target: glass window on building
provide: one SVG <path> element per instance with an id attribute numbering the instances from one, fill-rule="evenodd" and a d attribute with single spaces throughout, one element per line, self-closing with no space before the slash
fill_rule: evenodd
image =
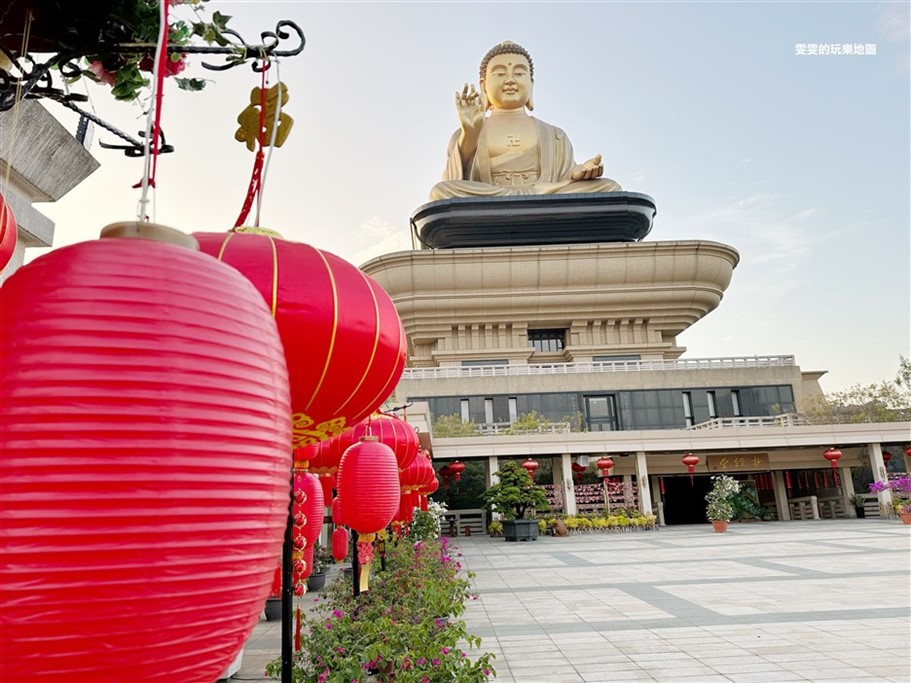
<path id="1" fill-rule="evenodd" d="M 684 414 L 685 424 L 686 427 L 690 427 L 694 425 L 693 414 L 692 401 L 690 392 L 682 392 L 682 398 Z"/>
<path id="2" fill-rule="evenodd" d="M 707 391 L 706 393 L 708 408 L 709 417 L 713 419 L 718 417 L 718 415 L 715 398 L 715 391 Z"/>
<path id="3" fill-rule="evenodd" d="M 585 396 L 584 399 L 586 414 L 587 424 L 589 431 L 615 431 L 619 428 L 617 418 L 616 400 L 614 395 L 601 395 L 599 396 Z"/>
<path id="4" fill-rule="evenodd" d="M 731 396 L 733 408 L 733 414 L 736 418 L 742 416 L 740 400 L 740 390 L 731 390 Z"/>
<path id="5" fill-rule="evenodd" d="M 461 399 L 460 402 L 460 413 L 462 422 L 470 422 L 470 404 L 468 399 Z"/>
<path id="6" fill-rule="evenodd" d="M 508 408 L 509 422 L 511 423 L 517 420 L 518 416 L 518 401 L 517 397 L 508 397 Z"/>
<path id="7" fill-rule="evenodd" d="M 490 424 L 494 422 L 494 402 L 492 398 L 484 398 L 484 409 L 485 423 Z"/>
<path id="8" fill-rule="evenodd" d="M 528 346 L 532 347 L 538 352 L 559 352 L 564 350 L 566 333 L 565 329 L 539 329 L 539 330 L 528 330 Z"/>

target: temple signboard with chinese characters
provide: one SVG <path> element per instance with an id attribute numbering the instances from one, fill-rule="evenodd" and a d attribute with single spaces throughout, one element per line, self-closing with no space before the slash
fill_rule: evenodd
<path id="1" fill-rule="evenodd" d="M 707 468 L 709 472 L 765 471 L 769 469 L 769 458 L 767 453 L 751 454 L 729 455 L 707 455 Z"/>

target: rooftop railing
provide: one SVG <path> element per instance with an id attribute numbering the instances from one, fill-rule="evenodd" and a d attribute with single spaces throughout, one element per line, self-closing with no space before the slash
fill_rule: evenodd
<path id="1" fill-rule="evenodd" d="M 720 429 L 736 427 L 786 427 L 799 426 L 805 424 L 801 415 L 789 413 L 780 415 L 770 416 L 732 417 L 716 418 L 685 428 L 689 430 L 699 430 Z"/>
<path id="2" fill-rule="evenodd" d="M 778 355 L 774 356 L 760 356 L 661 360 L 629 360 L 625 361 L 498 365 L 487 365 L 464 367 L 452 366 L 428 368 L 405 368 L 402 380 L 450 379 L 582 374 L 669 371 L 714 370 L 730 370 L 775 367 L 791 367 L 796 365 L 794 355 Z"/>

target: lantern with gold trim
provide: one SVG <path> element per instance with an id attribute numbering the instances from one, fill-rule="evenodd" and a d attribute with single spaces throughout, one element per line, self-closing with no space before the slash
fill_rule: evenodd
<path id="1" fill-rule="evenodd" d="M 377 532 L 386 527 L 393 519 L 398 509 L 400 501 L 399 474 L 394 452 L 372 436 L 363 436 L 358 443 L 347 448 L 341 460 L 337 477 L 339 505 L 345 524 L 359 534 L 357 547 L 358 561 L 360 568 L 360 591 L 368 590 L 370 561 L 372 557 L 372 544 Z"/>
<path id="2" fill-rule="evenodd" d="M 390 297 L 372 278 L 339 257 L 311 246 L 282 239 L 278 233 L 260 228 L 236 228 L 226 233 L 196 233 L 201 250 L 234 267 L 253 282 L 273 312 L 285 350 L 291 388 L 293 445 L 297 447 L 330 438 L 343 432 L 378 408 L 395 387 L 404 367 L 407 340 L 400 320 Z"/>
<path id="3" fill-rule="evenodd" d="M 0 403 L 4 408 L 0 427 L 0 585 L 0 681 L 116 681 L 130 671 L 158 679 L 212 681 L 225 671 L 256 623 L 270 590 L 286 524 L 290 465 L 290 405 L 284 354 L 276 326 L 259 293 L 234 270 L 195 250 L 195 240 L 166 228 L 138 222 L 107 227 L 103 239 L 55 249 L 12 274 L 3 287 L 3 313 L 0 317 Z M 231 570 L 225 571 L 225 547 L 230 547 Z"/>

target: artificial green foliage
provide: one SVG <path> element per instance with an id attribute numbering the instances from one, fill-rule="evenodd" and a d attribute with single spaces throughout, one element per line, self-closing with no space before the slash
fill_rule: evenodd
<path id="1" fill-rule="evenodd" d="M 730 521 L 736 512 L 732 498 L 741 491 L 739 482 L 728 475 L 717 475 L 712 477 L 713 486 L 705 498 L 708 503 L 706 513 L 708 519 L 714 521 Z"/>
<path id="2" fill-rule="evenodd" d="M 294 683 L 365 683 L 369 681 L 404 683 L 480 683 L 495 674 L 490 653 L 468 653 L 480 645 L 480 638 L 469 634 L 461 617 L 466 600 L 472 599 L 470 575 L 462 571 L 459 553 L 443 538 L 412 543 L 403 539 L 387 546 L 387 572 L 379 572 L 379 563 L 374 559 L 370 590 L 354 598 L 349 581 L 340 578 L 325 588 L 315 610 L 303 621 L 302 650 L 294 655 Z M 280 678 L 281 660 L 267 665 L 267 674 L 273 678 Z"/>
<path id="3" fill-rule="evenodd" d="M 498 483 L 488 488 L 482 495 L 485 504 L 489 511 L 500 513 L 508 519 L 524 519 L 527 512 L 532 509 L 546 512 L 549 508 L 544 489 L 533 483 L 526 470 L 521 467 L 516 461 L 504 461 L 494 476 L 498 479 Z"/>

